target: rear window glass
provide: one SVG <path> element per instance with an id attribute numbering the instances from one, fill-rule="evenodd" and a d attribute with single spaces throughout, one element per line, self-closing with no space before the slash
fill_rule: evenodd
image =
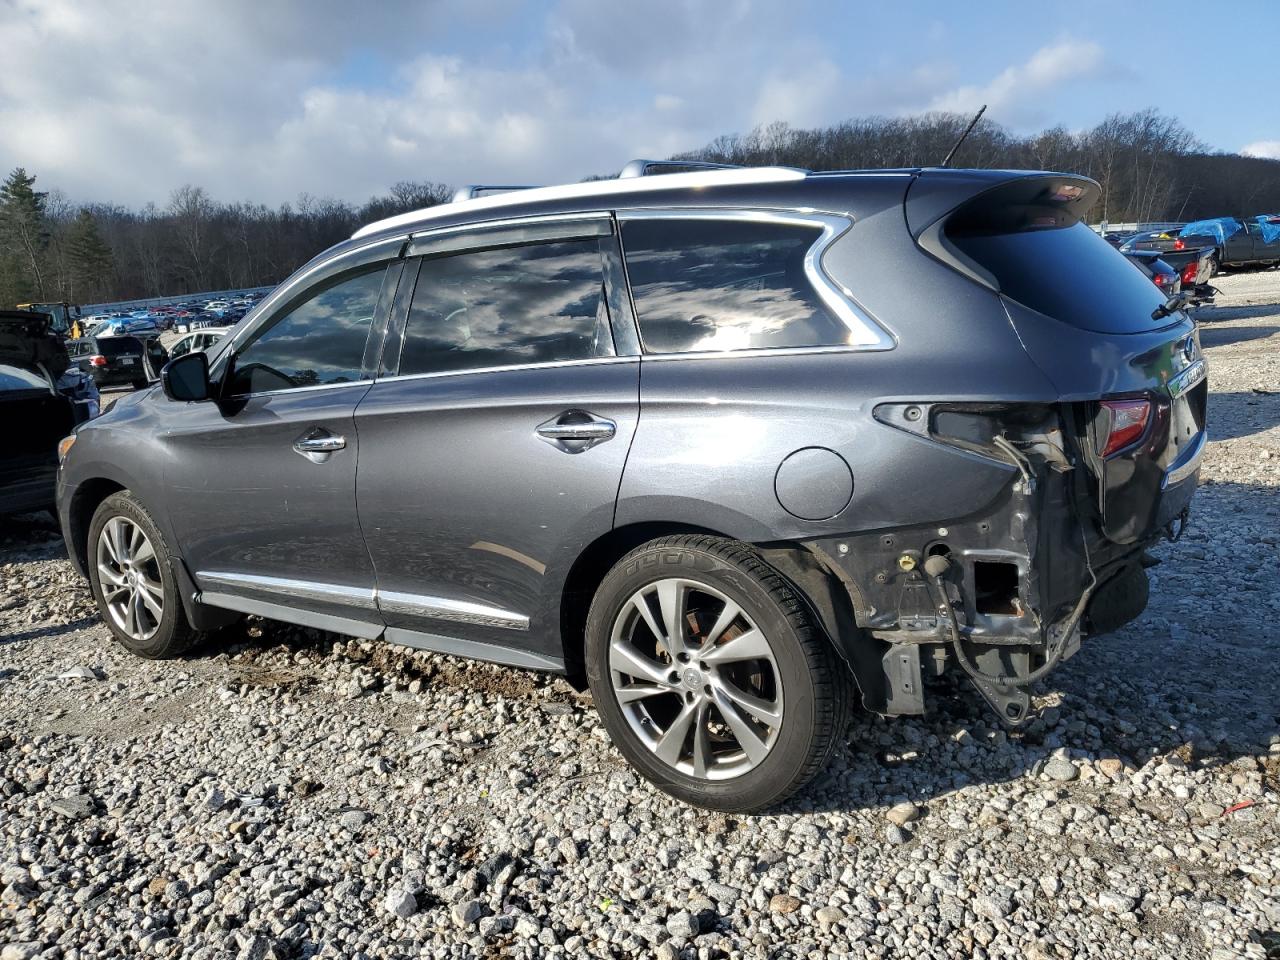
<path id="1" fill-rule="evenodd" d="M 1166 300 L 1153 282 L 1087 225 L 1077 222 L 1073 226 L 1025 229 L 1014 232 L 989 232 L 976 225 L 948 226 L 947 236 L 964 254 L 997 278 L 1002 293 L 1027 307 L 1081 329 L 1106 333 L 1137 333 L 1150 331 L 1163 324 L 1152 319 L 1152 312 Z"/>
<path id="2" fill-rule="evenodd" d="M 824 308 L 805 274 L 805 257 L 822 232 L 814 227 L 755 222 L 670 219 L 626 221 L 622 229 L 626 260 L 643 346 L 650 354 L 842 345 L 850 343 L 850 330 Z"/>
<path id="3" fill-rule="evenodd" d="M 110 357 L 120 355 L 141 355 L 143 347 L 140 341 L 134 337 L 109 337 L 96 340 L 99 355 Z"/>

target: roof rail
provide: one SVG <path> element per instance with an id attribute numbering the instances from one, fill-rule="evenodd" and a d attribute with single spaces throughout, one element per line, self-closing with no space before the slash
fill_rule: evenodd
<path id="1" fill-rule="evenodd" d="M 458 188 L 454 191 L 450 202 L 458 202 L 473 199 L 485 193 L 491 193 L 534 189 L 534 185 L 487 185 L 475 184 Z"/>
<path id="2" fill-rule="evenodd" d="M 678 172 L 686 170 L 703 170 L 740 169 L 743 165 L 687 160 L 654 160 L 636 159 L 627 163 L 618 175 L 619 179 L 648 176 L 651 172 L 663 173 Z"/>

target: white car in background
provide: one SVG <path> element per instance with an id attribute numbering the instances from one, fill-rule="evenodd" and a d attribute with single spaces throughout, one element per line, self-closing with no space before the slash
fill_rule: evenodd
<path id="1" fill-rule="evenodd" d="M 174 359 L 188 353 L 201 352 L 214 344 L 227 334 L 231 327 L 211 327 L 188 333 L 175 342 L 168 351 L 169 358 Z"/>

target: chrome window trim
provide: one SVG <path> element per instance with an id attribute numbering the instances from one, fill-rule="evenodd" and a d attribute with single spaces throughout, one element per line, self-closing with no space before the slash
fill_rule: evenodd
<path id="1" fill-rule="evenodd" d="M 684 352 L 644 354 L 643 361 L 647 363 L 651 361 L 662 362 L 688 360 L 707 360 L 748 359 L 756 357 L 768 357 L 877 352 L 879 348 L 849 345 L 832 345 L 828 346 L 786 347 L 708 351 L 688 351 Z"/>
<path id="2" fill-rule="evenodd" d="M 850 289 L 836 283 L 822 267 L 821 260 L 827 248 L 854 225 L 851 217 L 804 210 L 782 212 L 760 209 L 726 208 L 644 208 L 616 211 L 616 217 L 622 223 L 631 220 L 718 220 L 816 227 L 822 232 L 806 253 L 803 270 L 823 304 L 845 325 L 856 340 L 848 344 L 828 344 L 809 347 L 744 349 L 724 352 L 739 355 L 797 350 L 829 350 L 880 351 L 893 349 L 896 345 L 894 337 L 859 305 Z M 622 237 L 623 256 L 626 260 L 626 241 Z M 646 358 L 674 354 L 645 354 Z M 637 324 L 643 325 L 637 309 Z M 678 355 L 705 355 L 700 352 Z"/>
<path id="3" fill-rule="evenodd" d="M 301 387 L 283 388 L 275 390 L 257 392 L 249 394 L 238 394 L 228 397 L 227 400 L 247 401 L 262 397 L 289 395 L 348 387 L 361 387 L 368 389 L 374 381 L 370 379 L 360 379 L 362 380 L 347 381 L 325 384 L 319 384 Z"/>
<path id="4" fill-rule="evenodd" d="M 638 355 L 596 357 L 562 361 L 549 361 L 526 364 L 514 364 L 458 370 L 428 372 L 404 375 L 400 374 L 380 377 L 371 382 L 379 383 L 464 376 L 473 374 L 509 372 L 523 370 L 532 370 L 591 365 L 600 365 L 624 362 L 638 363 L 642 357 Z"/>
<path id="5" fill-rule="evenodd" d="M 602 236 L 612 234 L 612 213 L 606 210 L 556 214 L 548 214 L 475 221 L 413 232 L 408 236 L 409 245 L 405 257 L 430 256 L 432 252 L 414 249 L 415 243 L 445 239 L 457 235 L 473 234 L 476 240 L 474 244 L 450 249 L 447 254 L 459 253 L 471 248 L 482 249 L 492 244 L 485 241 L 485 235 L 510 229 L 535 228 L 560 224 L 592 224 L 607 223 L 609 229 L 601 232 L 584 233 L 584 238 L 588 236 Z M 521 240 L 519 244 L 530 242 Z"/>
<path id="6" fill-rule="evenodd" d="M 379 609 L 383 611 L 444 621 L 522 631 L 529 630 L 529 617 L 515 612 L 478 603 L 441 597 L 376 590 L 376 595 Z"/>

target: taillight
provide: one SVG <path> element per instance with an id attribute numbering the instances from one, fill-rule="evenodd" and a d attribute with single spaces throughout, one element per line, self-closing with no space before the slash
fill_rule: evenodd
<path id="1" fill-rule="evenodd" d="M 106 357 L 102 355 L 94 355 L 89 358 L 90 365 L 96 367 L 105 367 L 108 362 Z"/>
<path id="2" fill-rule="evenodd" d="M 1179 251 L 1185 249 L 1185 242 L 1180 239 L 1174 241 L 1174 249 Z"/>
<path id="3" fill-rule="evenodd" d="M 1153 281 L 1157 287 L 1163 290 L 1170 288 L 1176 279 L 1176 275 L 1159 273 L 1153 276 Z"/>
<path id="4" fill-rule="evenodd" d="M 1101 411 L 1106 420 L 1106 431 L 1098 434 L 1106 437 L 1100 456 L 1105 458 L 1118 451 L 1125 449 L 1140 439 L 1145 432 L 1151 413 L 1151 403 L 1147 400 L 1102 400 Z"/>
<path id="5" fill-rule="evenodd" d="M 1195 285 L 1198 273 L 1198 262 L 1189 262 L 1183 269 L 1181 276 L 1182 282 L 1184 286 Z"/>

